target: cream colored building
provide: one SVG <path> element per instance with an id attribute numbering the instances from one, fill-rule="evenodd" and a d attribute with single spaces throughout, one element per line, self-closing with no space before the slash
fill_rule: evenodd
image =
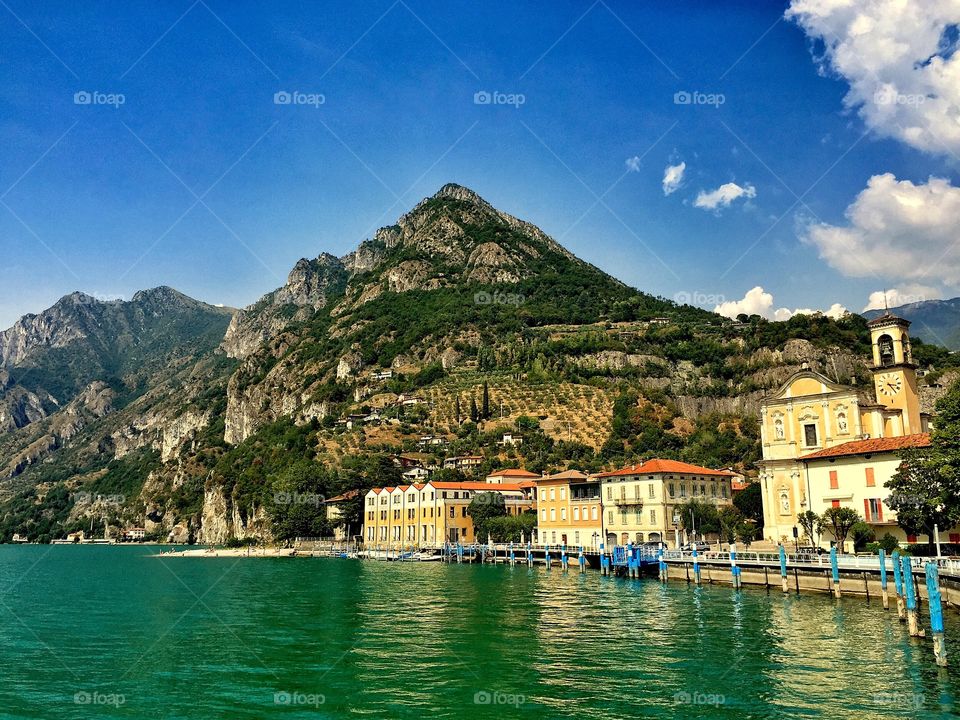
<path id="1" fill-rule="evenodd" d="M 557 474 L 541 477 L 536 480 L 538 522 L 536 543 L 543 545 L 566 545 L 572 547 L 598 548 L 603 538 L 600 480 L 575 470 L 568 470 Z"/>
<path id="2" fill-rule="evenodd" d="M 692 499 L 717 505 L 730 504 L 732 500 L 731 481 L 737 474 L 724 470 L 715 470 L 673 460 L 652 459 L 640 464 L 597 475 L 601 482 L 602 520 L 607 546 L 659 542 L 674 546 L 692 540 L 682 530 L 678 515 L 680 506 Z"/>
<path id="3" fill-rule="evenodd" d="M 847 507 L 855 509 L 873 529 L 878 539 L 888 532 L 902 543 L 927 543 L 927 536 L 908 535 L 897 525 L 897 513 L 886 504 L 890 493 L 886 486 L 901 464 L 900 451 L 906 448 L 930 446 L 929 434 L 923 433 L 890 438 L 881 438 L 853 441 L 815 452 L 801 458 L 805 483 L 812 510 L 820 515 L 830 507 Z M 941 535 L 943 542 L 960 542 L 960 530 L 944 528 Z M 825 527 L 818 540 L 821 546 L 828 547 L 834 538 Z M 853 538 L 847 538 L 845 550 L 853 552 Z"/>
<path id="4" fill-rule="evenodd" d="M 920 412 L 916 375 L 907 331 L 910 322 L 886 313 L 869 323 L 873 348 L 872 387 L 868 389 L 841 385 L 818 373 L 804 367 L 761 403 L 761 438 L 763 458 L 758 463 L 764 510 L 764 538 L 772 542 L 792 542 L 798 514 L 811 509 L 816 512 L 820 504 L 811 500 L 801 457 L 856 440 L 897 437 L 925 432 L 928 428 L 927 417 Z"/>

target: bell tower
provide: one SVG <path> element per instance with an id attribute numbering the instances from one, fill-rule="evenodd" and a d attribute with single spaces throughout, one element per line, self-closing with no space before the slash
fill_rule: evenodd
<path id="1" fill-rule="evenodd" d="M 903 434 L 907 435 L 922 432 L 919 397 L 917 388 L 916 367 L 913 361 L 908 329 L 911 323 L 888 312 L 867 323 L 871 334 L 873 358 L 873 372 L 877 402 L 890 410 L 901 410 Z"/>

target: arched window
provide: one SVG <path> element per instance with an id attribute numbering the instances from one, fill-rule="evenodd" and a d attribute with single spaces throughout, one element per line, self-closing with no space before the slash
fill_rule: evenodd
<path id="1" fill-rule="evenodd" d="M 880 360 L 880 364 L 884 366 L 893 364 L 895 360 L 893 341 L 890 335 L 884 334 L 879 337 L 877 342 Z"/>

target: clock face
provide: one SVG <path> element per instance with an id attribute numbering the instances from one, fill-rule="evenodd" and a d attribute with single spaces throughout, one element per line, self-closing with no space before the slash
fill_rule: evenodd
<path id="1" fill-rule="evenodd" d="M 900 375 L 890 373 L 886 373 L 879 376 L 877 380 L 879 392 L 888 397 L 892 397 L 898 394 L 902 388 L 902 379 Z"/>

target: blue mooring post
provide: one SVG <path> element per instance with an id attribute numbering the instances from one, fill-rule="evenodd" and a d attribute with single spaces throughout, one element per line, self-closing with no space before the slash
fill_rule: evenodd
<path id="1" fill-rule="evenodd" d="M 634 575 L 634 567 L 633 546 L 632 542 L 628 542 L 626 551 L 627 567 L 627 574 L 631 579 Z"/>
<path id="2" fill-rule="evenodd" d="M 568 562 L 567 547 L 565 544 L 562 546 L 561 557 L 561 564 L 564 571 L 568 570 Z"/>
<path id="3" fill-rule="evenodd" d="M 585 573 L 585 558 L 584 553 L 583 546 L 579 546 L 578 561 L 580 572 L 581 574 Z"/>
<path id="4" fill-rule="evenodd" d="M 526 551 L 526 555 L 527 563 L 528 567 L 532 567 L 532 544 L 528 540 Z"/>
<path id="5" fill-rule="evenodd" d="M 693 567 L 694 573 L 695 582 L 697 585 L 701 585 L 701 575 L 698 552 L 696 543 L 693 543 L 692 548 Z"/>
<path id="6" fill-rule="evenodd" d="M 667 564 L 664 558 L 664 542 L 659 543 L 658 551 L 659 573 L 661 582 L 667 582 L 668 576 Z"/>
<path id="7" fill-rule="evenodd" d="M 831 570 L 833 583 L 833 593 L 836 598 L 840 598 L 841 596 L 840 580 L 838 566 L 837 548 L 833 546 L 830 551 Z"/>
<path id="8" fill-rule="evenodd" d="M 880 576 L 882 597 L 882 602 L 884 610 L 889 610 L 888 583 L 886 565 L 886 554 L 884 549 L 880 548 L 878 552 L 880 572 Z"/>
<path id="9" fill-rule="evenodd" d="M 784 594 L 788 594 L 788 587 L 787 564 L 786 552 L 784 546 L 780 543 L 779 548 L 780 571 L 782 584 L 782 590 Z"/>
<path id="10" fill-rule="evenodd" d="M 458 563 L 462 563 L 463 561 L 463 548 L 462 543 L 458 542 L 457 545 L 457 553 Z"/>
<path id="11" fill-rule="evenodd" d="M 917 614 L 917 608 L 911 561 L 910 556 L 902 556 L 902 563 L 904 591 L 906 599 L 906 609 L 908 628 L 910 636 L 916 637 L 921 635 L 918 625 Z"/>
<path id="12" fill-rule="evenodd" d="M 599 547 L 600 557 L 601 571 L 601 575 L 609 575 L 609 560 L 606 555 L 605 550 L 605 546 L 602 542 Z"/>
<path id="13" fill-rule="evenodd" d="M 509 552 L 510 562 L 511 566 L 515 565 L 516 560 L 515 555 L 514 545 L 511 540 L 509 547 Z"/>
<path id="14" fill-rule="evenodd" d="M 733 587 L 736 589 L 740 589 L 740 569 L 737 565 L 736 543 L 730 543 L 729 550 L 730 548 L 730 558 L 732 582 Z"/>
<path id="15" fill-rule="evenodd" d="M 892 560 L 895 584 L 895 589 L 897 600 L 897 606 L 898 618 L 900 622 L 905 622 L 906 617 L 905 612 L 903 586 L 902 576 L 901 557 L 899 552 L 894 550 L 892 554 Z"/>
<path id="16" fill-rule="evenodd" d="M 938 569 L 935 563 L 927 562 L 925 567 L 928 602 L 933 640 L 935 659 L 938 666 L 947 667 L 947 657 L 945 644 L 942 602 L 939 584 Z"/>
<path id="17" fill-rule="evenodd" d="M 547 569 L 550 569 L 551 565 L 550 550 L 550 546 L 545 544 L 545 565 Z"/>

